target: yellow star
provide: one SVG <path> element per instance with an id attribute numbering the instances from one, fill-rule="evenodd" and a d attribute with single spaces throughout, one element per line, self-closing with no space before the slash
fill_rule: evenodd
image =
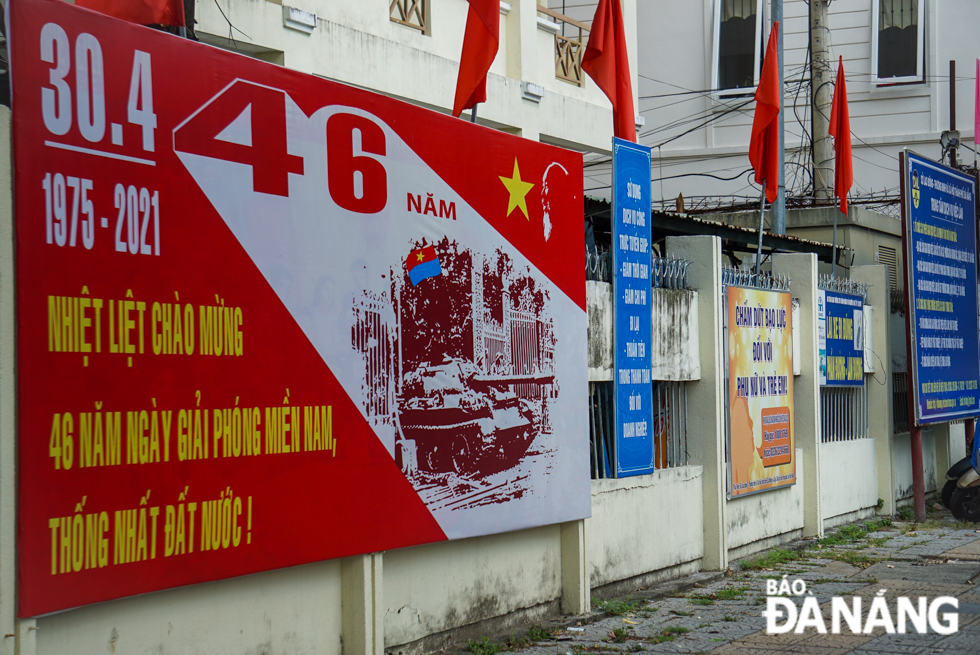
<path id="1" fill-rule="evenodd" d="M 517 159 L 515 158 L 513 173 L 512 178 L 507 178 L 503 176 L 499 176 L 499 178 L 506 188 L 509 193 L 507 216 L 509 217 L 515 208 L 520 208 L 528 221 L 529 217 L 526 202 L 526 195 L 534 186 L 534 184 L 521 180 Z"/>
<path id="2" fill-rule="evenodd" d="M 419 252 L 417 256 L 418 261 L 421 262 L 424 260 L 424 254 L 421 252 Z"/>

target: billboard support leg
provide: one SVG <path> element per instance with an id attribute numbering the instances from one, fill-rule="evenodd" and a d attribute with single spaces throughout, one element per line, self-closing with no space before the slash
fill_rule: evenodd
<path id="1" fill-rule="evenodd" d="M 591 611 L 590 598 L 589 578 L 587 568 L 585 536 L 585 519 L 561 524 L 560 533 L 561 549 L 562 598 L 561 600 L 562 610 L 565 614 L 578 615 L 586 614 Z"/>
<path id="2" fill-rule="evenodd" d="M 341 560 L 342 612 L 342 634 L 344 655 L 384 655 L 383 553 L 374 553 L 349 557 Z"/>

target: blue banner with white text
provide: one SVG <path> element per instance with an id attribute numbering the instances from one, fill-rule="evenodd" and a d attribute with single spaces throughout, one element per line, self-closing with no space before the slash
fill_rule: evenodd
<path id="1" fill-rule="evenodd" d="M 864 327 L 863 314 L 864 302 L 861 296 L 821 290 L 819 294 L 824 310 L 822 330 L 825 338 L 825 352 L 821 356 L 821 384 L 828 386 L 864 386 Z"/>
<path id="2" fill-rule="evenodd" d="M 978 345 L 978 311 L 976 245 L 976 186 L 974 178 L 912 153 L 907 153 L 904 186 L 906 250 L 910 305 L 909 319 L 913 359 L 911 370 L 913 374 L 917 423 L 926 424 L 973 416 L 978 414 L 980 366 L 980 349 Z"/>
<path id="3" fill-rule="evenodd" d="M 652 405 L 651 362 L 651 239 L 650 210 L 651 148 L 614 138 L 613 148 L 612 239 L 615 308 L 614 321 L 614 348 L 616 415 L 616 477 L 624 477 L 653 472 L 655 460 Z"/>

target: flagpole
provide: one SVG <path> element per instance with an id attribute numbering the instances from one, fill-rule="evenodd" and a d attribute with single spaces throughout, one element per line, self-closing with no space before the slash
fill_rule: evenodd
<path id="1" fill-rule="evenodd" d="M 840 199 L 835 196 L 835 201 L 833 211 L 833 233 L 832 256 L 833 259 L 832 264 L 832 279 L 836 279 L 836 273 L 837 259 L 836 255 L 837 247 L 837 236 L 838 214 L 840 210 Z"/>
<path id="2" fill-rule="evenodd" d="M 476 123 L 477 115 L 477 108 L 479 103 L 475 103 L 471 109 L 471 123 Z"/>
<path id="3" fill-rule="evenodd" d="M 760 217 L 756 269 L 756 276 L 758 276 L 760 272 L 762 250 L 764 219 L 766 200 L 766 190 L 767 180 L 763 180 L 760 202 Z"/>

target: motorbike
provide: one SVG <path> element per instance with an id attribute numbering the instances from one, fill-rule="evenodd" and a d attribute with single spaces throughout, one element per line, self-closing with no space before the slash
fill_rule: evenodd
<path id="1" fill-rule="evenodd" d="M 942 501 L 957 520 L 976 523 L 980 523 L 980 473 L 977 468 L 980 439 L 974 439 L 973 450 L 971 455 L 962 459 L 953 465 L 946 473 L 946 481 L 942 493 Z"/>

